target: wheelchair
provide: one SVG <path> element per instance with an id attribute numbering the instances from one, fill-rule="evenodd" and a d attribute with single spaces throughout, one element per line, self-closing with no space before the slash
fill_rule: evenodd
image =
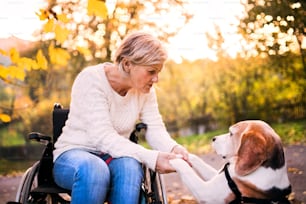
<path id="1" fill-rule="evenodd" d="M 64 108 L 58 103 L 54 105 L 52 114 L 53 130 L 53 137 L 41 134 L 37 132 L 33 132 L 28 135 L 29 139 L 42 143 L 45 145 L 41 159 L 35 163 L 29 168 L 26 171 L 23 175 L 16 193 L 16 197 L 14 202 L 8 202 L 7 204 L 19 203 L 26 204 L 66 204 L 70 203 L 70 198 L 71 192 L 58 186 L 54 181 L 52 172 L 53 166 L 53 156 L 54 144 L 62 131 L 62 127 L 64 126 L 68 116 L 69 110 Z M 142 183 L 139 204 L 167 204 L 167 199 L 166 192 L 162 176 L 143 165 L 144 177 Z M 131 133 L 130 140 L 137 143 L 139 138 L 145 131 L 147 127 L 143 122 L 135 125 L 135 130 Z"/>

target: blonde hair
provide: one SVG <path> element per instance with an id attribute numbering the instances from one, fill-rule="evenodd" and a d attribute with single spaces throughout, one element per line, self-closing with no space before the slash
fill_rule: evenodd
<path id="1" fill-rule="evenodd" d="M 123 58 L 127 59 L 129 61 L 134 64 L 138 65 L 142 65 L 146 66 L 162 64 L 167 60 L 167 54 L 161 43 L 158 39 L 147 33 L 141 32 L 135 32 L 125 37 L 121 44 L 115 53 L 114 59 L 115 63 L 120 64 Z"/>

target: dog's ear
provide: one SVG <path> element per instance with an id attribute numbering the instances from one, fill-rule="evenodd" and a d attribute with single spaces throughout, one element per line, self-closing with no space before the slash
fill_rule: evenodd
<path id="1" fill-rule="evenodd" d="M 236 165 L 235 169 L 237 174 L 241 176 L 244 176 L 254 171 L 255 170 L 266 160 L 267 156 L 266 149 L 267 141 L 266 141 L 264 136 L 259 132 L 253 131 L 248 131 L 244 133 L 243 134 L 241 138 L 241 143 L 238 152 L 237 156 L 238 156 Z"/>

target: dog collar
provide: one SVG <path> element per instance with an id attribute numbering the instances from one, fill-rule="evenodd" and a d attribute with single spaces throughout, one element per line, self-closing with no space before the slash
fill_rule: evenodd
<path id="1" fill-rule="evenodd" d="M 240 193 L 239 189 L 236 184 L 231 177 L 228 170 L 228 167 L 230 163 L 226 163 L 223 169 L 228 183 L 228 185 L 232 191 L 235 195 L 235 200 L 231 201 L 230 204 L 237 204 L 246 203 L 263 204 L 279 203 L 280 202 L 286 204 L 290 204 L 290 203 L 286 197 L 282 197 L 277 200 L 267 199 L 263 199 L 246 197 L 242 196 L 241 191 Z"/>
<path id="2" fill-rule="evenodd" d="M 238 188 L 236 184 L 232 179 L 229 173 L 228 168 L 228 167 L 230 163 L 226 163 L 224 167 L 224 170 L 225 174 L 228 184 L 228 185 L 232 191 L 235 195 L 236 199 L 234 201 L 236 201 L 237 199 L 237 201 L 241 200 L 242 196 L 241 197 L 241 193 Z M 232 202 L 230 203 L 233 203 L 233 200 Z M 238 203 L 236 202 L 234 202 L 234 203 Z"/>

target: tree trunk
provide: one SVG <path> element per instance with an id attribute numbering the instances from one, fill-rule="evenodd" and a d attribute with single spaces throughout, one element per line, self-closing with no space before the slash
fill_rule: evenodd
<path id="1" fill-rule="evenodd" d="M 302 45 L 303 35 L 296 34 L 296 36 L 299 48 L 301 59 L 303 67 L 304 73 L 304 77 L 306 77 L 306 64 L 305 59 L 306 55 L 305 57 L 305 52 L 303 48 L 302 49 Z"/>

